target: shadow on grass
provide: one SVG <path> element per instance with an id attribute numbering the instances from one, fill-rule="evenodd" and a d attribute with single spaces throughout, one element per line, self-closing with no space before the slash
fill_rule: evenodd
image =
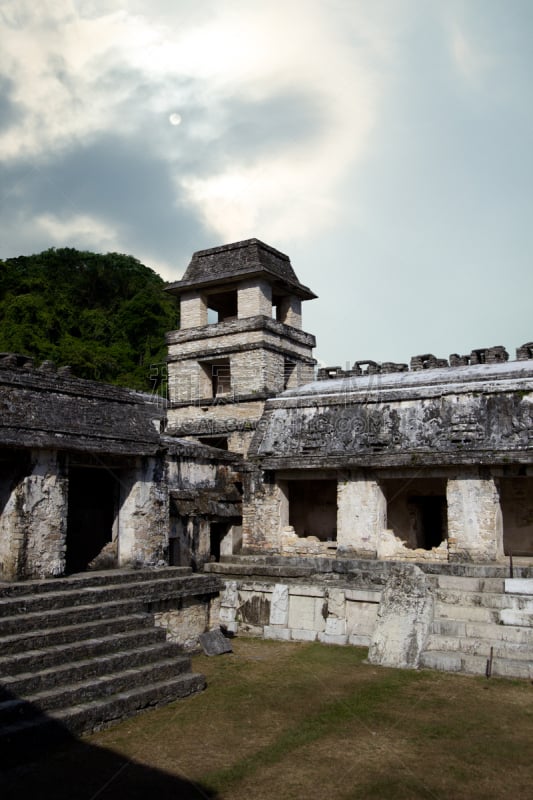
<path id="1" fill-rule="evenodd" d="M 34 797 L 42 800 L 130 800 L 217 800 L 217 795 L 211 790 L 182 776 L 178 776 L 132 761 L 113 751 L 86 743 L 72 734 L 62 725 L 44 714 L 41 710 L 3 690 L 0 697 L 0 798 L 10 800 Z M 35 726 L 21 727 L 17 725 L 33 718 L 40 723 Z"/>

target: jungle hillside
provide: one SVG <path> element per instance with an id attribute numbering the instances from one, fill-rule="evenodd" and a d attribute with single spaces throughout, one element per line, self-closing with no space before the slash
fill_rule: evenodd
<path id="1" fill-rule="evenodd" d="M 10 258 L 0 262 L 0 352 L 11 352 L 31 356 L 37 364 L 49 358 L 59 366 L 70 365 L 75 376 L 147 391 L 155 390 L 154 365 L 162 364 L 166 357 L 165 333 L 178 327 L 178 306 L 175 298 L 164 292 L 165 282 L 158 274 L 131 256 L 116 253 L 100 254 L 68 248 L 52 248 L 35 255 Z"/>

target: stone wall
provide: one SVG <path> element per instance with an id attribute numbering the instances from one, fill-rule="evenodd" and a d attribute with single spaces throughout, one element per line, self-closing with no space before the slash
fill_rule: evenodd
<path id="1" fill-rule="evenodd" d="M 330 366 L 321 368 L 318 373 L 318 380 L 328 380 L 334 378 L 347 378 L 368 375 L 388 374 L 398 372 L 430 370 L 482 364 L 496 364 L 508 362 L 509 354 L 502 345 L 495 346 L 478 348 L 473 350 L 468 354 L 461 355 L 456 353 L 449 354 L 449 358 L 439 358 L 430 353 L 415 355 L 410 360 L 410 365 L 403 363 L 385 362 L 381 363 L 370 360 L 363 361 L 361 360 L 355 361 L 352 367 L 347 363 L 345 370 L 339 366 Z M 533 358 L 533 343 L 529 342 L 516 349 L 516 361 L 523 361 Z"/>
<path id="2" fill-rule="evenodd" d="M 191 598 L 184 598 L 179 602 L 179 607 L 165 610 L 154 613 L 154 620 L 156 625 L 165 629 L 167 633 L 167 640 L 180 645 L 187 651 L 195 651 L 199 649 L 199 636 L 210 628 L 210 600 L 202 597 L 193 597 Z"/>
<path id="3" fill-rule="evenodd" d="M 242 635 L 258 635 L 274 639 L 300 641 L 320 641 L 327 644 L 348 644 L 364 646 L 369 644 L 375 624 L 381 595 L 380 590 L 349 587 L 332 587 L 321 581 L 302 584 L 294 582 L 274 583 L 249 580 L 237 581 L 227 581 L 220 599 L 220 625 L 230 632 Z"/>

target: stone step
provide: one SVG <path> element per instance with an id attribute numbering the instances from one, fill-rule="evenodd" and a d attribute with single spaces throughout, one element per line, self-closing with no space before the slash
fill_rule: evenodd
<path id="1" fill-rule="evenodd" d="M 133 594 L 138 601 L 148 602 L 165 600 L 179 595 L 193 578 L 188 578 L 184 580 L 184 576 L 175 576 L 171 578 L 160 578 L 156 580 L 145 579 L 140 584 L 123 582 L 117 584 L 111 583 L 100 586 L 92 586 L 53 592 L 47 592 L 43 594 L 35 593 L 13 597 L 5 597 L 0 599 L 0 623 L 3 617 L 11 617 L 20 614 L 28 614 L 82 606 L 92 603 L 98 604 L 117 601 L 123 599 L 131 599 Z"/>
<path id="2" fill-rule="evenodd" d="M 132 586 L 128 599 L 122 599 L 103 601 L 101 596 L 92 591 L 86 593 L 84 604 L 59 608 L 53 608 L 42 611 L 29 611 L 16 613 L 9 616 L 0 617 L 0 637 L 9 636 L 18 632 L 25 632 L 52 627 L 59 627 L 58 621 L 65 625 L 73 625 L 101 618 L 157 610 L 158 604 L 179 598 L 218 592 L 221 584 L 217 578 L 198 575 L 192 576 L 161 582 L 162 586 L 155 590 L 144 591 L 142 587 Z"/>
<path id="3" fill-rule="evenodd" d="M 499 610 L 481 606 L 475 606 L 445 603 L 437 600 L 435 604 L 435 618 L 452 619 L 460 621 L 473 622 L 499 622 Z"/>
<path id="4" fill-rule="evenodd" d="M 422 667 L 452 672 L 461 672 L 482 675 L 486 674 L 488 656 L 466 654 L 459 652 L 444 652 L 433 650 L 435 651 L 425 651 L 421 654 L 420 665 Z M 527 661 L 493 657 L 491 675 L 496 676 L 531 679 L 533 675 L 533 662 Z"/>
<path id="5" fill-rule="evenodd" d="M 35 580 L 15 582 L 0 582 L 0 598 L 15 597 L 20 595 L 39 594 L 101 586 L 108 584 L 128 583 L 137 585 L 146 580 L 170 579 L 174 577 L 184 577 L 192 573 L 191 567 L 163 567 L 161 568 L 148 568 L 136 570 L 126 569 L 111 570 L 82 573 L 65 577 L 42 580 Z"/>
<path id="6" fill-rule="evenodd" d="M 122 600 L 110 603 L 82 605 L 70 608 L 65 608 L 0 618 L 0 637 L 15 635 L 20 633 L 43 630 L 72 625 L 77 625 L 99 619 L 111 619 L 116 616 L 139 613 L 144 610 L 143 603 L 134 598 L 129 600 Z M 0 648 L 3 643 L 0 638 Z"/>
<path id="7" fill-rule="evenodd" d="M 21 652 L 41 649 L 71 644 L 90 638 L 115 635 L 123 632 L 153 629 L 153 617 L 143 612 L 110 618 L 106 617 L 68 626 L 58 625 L 54 628 L 45 629 L 40 628 L 26 632 L 16 632 L 0 638 L 0 653 L 2 657 Z M 61 617 L 56 620 L 56 624 L 61 622 Z"/>
<path id="8" fill-rule="evenodd" d="M 133 649 L 114 652 L 62 664 L 45 669 L 37 662 L 37 669 L 16 675 L 3 677 L 0 689 L 0 700 L 9 699 L 8 695 L 15 695 L 22 698 L 53 689 L 60 685 L 77 683 L 128 669 L 132 669 L 174 657 L 177 674 L 186 671 L 190 666 L 190 658 L 184 655 L 176 645 L 169 642 L 161 642 L 143 647 L 139 645 Z"/>
<path id="9" fill-rule="evenodd" d="M 458 652 L 489 657 L 491 646 L 495 657 L 529 661 L 533 661 L 533 645 L 525 643 L 504 642 L 500 640 L 480 638 L 464 638 L 435 634 L 430 634 L 425 647 L 426 651 Z"/>
<path id="10" fill-rule="evenodd" d="M 504 592 L 504 578 L 488 578 L 462 577 L 450 575 L 439 575 L 432 576 L 438 589 L 455 590 L 466 592 Z"/>
<path id="11" fill-rule="evenodd" d="M 472 622 L 441 618 L 433 620 L 431 631 L 432 633 L 441 635 L 464 638 L 480 638 L 495 641 L 508 642 L 533 646 L 533 628 L 507 626 L 495 623 Z"/>
<path id="12" fill-rule="evenodd" d="M 59 709 L 65 709 L 80 704 L 85 704 L 100 698 L 129 691 L 134 688 L 167 681 L 183 673 L 183 665 L 174 658 L 167 658 L 157 662 L 123 670 L 110 675 L 92 678 L 71 684 L 28 695 L 24 698 L 14 697 L 0 702 L 0 721 L 2 725 L 16 720 L 28 715 L 34 716 L 40 711 L 48 712 Z"/>
<path id="13" fill-rule="evenodd" d="M 27 649 L 27 642 L 23 643 L 24 651 L 0 657 L 0 676 L 11 676 L 31 671 L 37 664 L 42 671 L 54 666 L 104 655 L 137 647 L 145 647 L 167 641 L 165 629 L 151 626 L 144 628 L 137 627 L 132 630 L 123 631 L 119 628 L 117 632 L 107 636 L 95 637 L 69 643 L 56 645 L 50 644 L 44 636 L 41 649 Z"/>
<path id="14" fill-rule="evenodd" d="M 201 691 L 205 688 L 205 679 L 203 675 L 188 673 L 178 675 L 172 679 L 130 689 L 71 707 L 60 709 L 33 717 L 27 716 L 0 728 L 0 748 L 4 767 L 13 766 L 22 761 L 27 760 L 28 753 L 42 753 L 44 747 L 50 748 L 72 735 L 96 731 L 125 718 L 132 716 L 150 707 L 156 707 Z"/>
<path id="15" fill-rule="evenodd" d="M 55 737 L 97 729 L 151 705 L 160 705 L 204 688 L 204 677 L 190 674 L 190 659 L 178 645 L 166 641 L 166 630 L 154 626 L 153 612 L 177 607 L 180 598 L 216 593 L 221 582 L 216 576 L 192 575 L 189 569 L 169 568 L 157 573 L 153 570 L 116 572 L 0 587 L 0 673 L 3 677 L 0 695 L 0 749 L 5 742 L 17 752 L 17 742 L 33 741 L 39 750 Z M 28 746 L 19 751 L 27 758 Z"/>
<path id="16" fill-rule="evenodd" d="M 530 610 L 533 612 L 533 598 L 526 595 L 500 593 L 485 591 L 465 591 L 460 589 L 442 588 L 436 588 L 436 597 L 438 601 L 451 605 L 457 605 L 503 609 Z"/>

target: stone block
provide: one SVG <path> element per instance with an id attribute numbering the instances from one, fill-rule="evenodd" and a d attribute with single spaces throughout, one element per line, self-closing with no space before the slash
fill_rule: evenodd
<path id="1" fill-rule="evenodd" d="M 277 627 L 270 625 L 264 627 L 264 638 L 269 639 L 273 639 L 289 641 L 291 638 L 291 633 L 290 629 L 283 627 Z"/>
<path id="2" fill-rule="evenodd" d="M 325 595 L 325 589 L 317 585 L 291 585 L 289 588 L 289 593 L 291 598 L 294 596 L 317 597 L 323 598 Z"/>
<path id="3" fill-rule="evenodd" d="M 288 621 L 289 627 L 297 629 L 303 629 L 315 631 L 320 631 L 324 629 L 324 619 L 322 614 L 323 602 L 322 598 L 298 596 L 291 596 Z"/>
<path id="4" fill-rule="evenodd" d="M 533 614 L 526 611 L 520 611 L 512 609 L 502 609 L 499 614 L 501 624 L 506 625 L 529 627 L 533 627 Z"/>
<path id="5" fill-rule="evenodd" d="M 379 604 L 381 596 L 381 591 L 377 591 L 358 589 L 345 589 L 345 595 L 346 601 L 355 601 L 365 603 L 374 603 Z"/>
<path id="6" fill-rule="evenodd" d="M 328 617 L 326 621 L 325 632 L 326 636 L 339 636 L 346 637 L 346 619 L 344 618 Z"/>
<path id="7" fill-rule="evenodd" d="M 345 609 L 346 605 L 345 600 L 345 594 L 344 590 L 332 588 L 328 593 L 328 612 L 329 616 L 341 618 L 345 618 Z"/>
<path id="8" fill-rule="evenodd" d="M 223 625 L 224 629 L 224 630 L 228 632 L 228 633 L 237 634 L 239 631 L 239 623 L 236 621 L 232 622 L 229 622 Z"/>
<path id="9" fill-rule="evenodd" d="M 383 592 L 369 650 L 368 662 L 385 666 L 409 668 L 418 668 L 420 655 L 425 646 L 433 620 L 434 608 L 433 596 L 429 582 L 421 569 L 413 565 L 399 565 L 393 569 Z"/>
<path id="10" fill-rule="evenodd" d="M 312 630 L 292 628 L 291 631 L 291 638 L 296 641 L 317 641 L 317 632 Z"/>
<path id="11" fill-rule="evenodd" d="M 222 606 L 220 610 L 220 622 L 226 625 L 229 623 L 235 622 L 237 610 L 235 608 L 231 608 Z"/>
<path id="12" fill-rule="evenodd" d="M 374 602 L 368 603 L 348 601 L 346 604 L 346 615 L 347 633 L 356 635 L 371 636 L 375 627 L 379 606 Z"/>
<path id="13" fill-rule="evenodd" d="M 229 608 L 237 608 L 239 604 L 238 589 L 236 581 L 228 581 L 225 585 L 224 589 L 221 595 L 221 606 Z"/>
<path id="14" fill-rule="evenodd" d="M 204 652 L 208 656 L 220 655 L 225 653 L 232 652 L 232 647 L 230 641 L 225 637 L 220 629 L 216 629 L 204 633 L 199 636 L 199 641 Z"/>
<path id="15" fill-rule="evenodd" d="M 288 621 L 289 605 L 289 590 L 287 585 L 283 584 L 276 584 L 272 593 L 270 615 L 270 625 L 286 625 Z"/>
<path id="16" fill-rule="evenodd" d="M 505 593 L 515 594 L 533 595 L 533 579 L 525 579 L 514 578 L 510 579 L 505 579 Z"/>

